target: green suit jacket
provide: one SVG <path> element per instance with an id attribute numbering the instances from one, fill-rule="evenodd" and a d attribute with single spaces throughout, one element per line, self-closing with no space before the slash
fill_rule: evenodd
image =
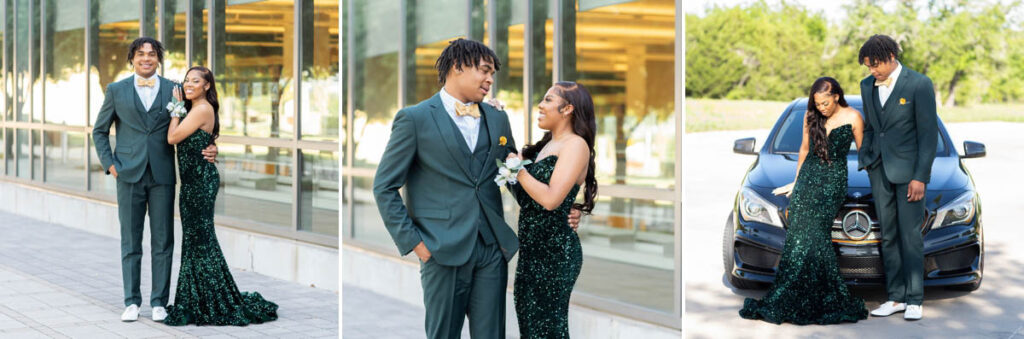
<path id="1" fill-rule="evenodd" d="M 874 86 L 875 78 L 870 75 L 860 82 L 864 110 L 865 124 L 858 160 L 860 169 L 873 168 L 881 162 L 888 181 L 897 184 L 905 184 L 915 179 L 927 184 L 930 179 L 930 172 L 936 152 L 938 128 L 934 87 L 931 79 L 915 71 L 911 70 L 904 65 L 893 90 L 883 107 L 879 99 L 878 87 Z"/>
<path id="2" fill-rule="evenodd" d="M 167 143 L 167 131 L 170 120 L 165 108 L 172 95 L 172 82 L 158 75 L 160 85 L 158 93 L 149 111 L 145 109 L 135 90 L 134 75 L 107 85 L 105 97 L 94 126 L 93 137 L 99 159 L 105 171 L 109 174 L 109 167 L 113 164 L 118 173 L 118 180 L 129 183 L 135 183 L 141 179 L 147 164 L 150 166 L 154 180 L 159 184 L 175 184 L 175 164 L 173 147 Z M 110 145 L 110 128 L 112 124 L 116 131 L 116 146 L 112 153 Z"/>
<path id="3" fill-rule="evenodd" d="M 443 265 L 458 266 L 467 262 L 475 246 L 478 232 L 477 222 L 481 217 L 486 218 L 506 260 L 511 260 L 519 245 L 516 235 L 504 220 L 502 200 L 498 186 L 493 180 L 498 172 L 493 160 L 478 173 L 471 173 L 469 163 L 458 147 L 465 147 L 463 137 L 444 108 L 440 96 L 435 94 L 432 98 L 401 110 L 395 116 L 389 141 L 376 172 L 373 190 L 380 214 L 401 255 L 406 255 L 422 240 L 431 254 L 431 260 Z M 507 115 L 482 102 L 480 107 L 489 132 L 491 145 L 488 158 L 504 160 L 509 153 L 516 150 Z M 398 192 L 403 185 L 406 189 L 405 202 Z"/>

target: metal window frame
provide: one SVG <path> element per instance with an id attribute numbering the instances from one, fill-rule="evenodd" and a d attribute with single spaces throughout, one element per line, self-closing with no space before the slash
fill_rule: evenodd
<path id="1" fill-rule="evenodd" d="M 676 0 L 675 75 L 675 109 L 673 122 L 676 129 L 675 184 L 671 189 L 622 185 L 599 185 L 600 195 L 608 197 L 671 201 L 674 206 L 674 283 L 673 290 L 674 304 L 671 312 L 655 310 L 583 292 L 573 292 L 573 303 L 641 321 L 677 329 L 682 329 L 682 257 L 681 253 L 682 237 L 682 162 L 681 147 L 683 130 L 682 95 L 682 5 L 681 0 Z M 575 37 L 566 30 L 575 28 L 576 0 L 525 0 L 512 4 L 525 7 L 523 78 L 524 107 L 531 107 L 532 92 L 542 85 L 534 71 L 547 72 L 543 69 L 535 69 L 537 65 L 544 66 L 545 57 L 544 41 L 534 41 L 536 21 L 542 26 L 546 20 L 546 6 L 551 3 L 555 4 L 553 62 L 552 81 L 573 80 L 575 76 Z M 349 76 L 345 82 L 347 102 L 343 116 L 348 122 L 346 126 L 346 148 L 342 167 L 343 189 L 350 201 L 343 201 L 342 241 L 346 244 L 390 256 L 395 256 L 393 249 L 356 238 L 354 232 L 354 203 L 352 199 L 355 178 L 372 178 L 375 171 L 369 168 L 358 168 L 353 166 L 353 144 L 354 96 L 355 77 Z M 355 0 L 348 0 L 342 14 L 349 24 L 343 28 L 342 44 L 355 42 L 355 29 L 351 23 L 357 20 Z M 489 37 L 492 49 L 496 46 L 497 33 L 494 28 L 499 20 L 496 1 L 490 0 L 486 7 L 486 19 L 488 29 L 484 33 Z M 531 109 L 524 111 L 524 134 L 527 140 L 532 140 Z M 472 36 L 474 4 L 484 0 L 468 0 L 470 5 L 465 19 L 468 24 L 468 36 Z M 355 70 L 355 49 L 350 46 L 342 72 Z M 409 75 L 404 67 L 399 67 L 398 80 L 399 87 Z M 402 42 L 409 33 L 405 31 L 406 23 L 402 23 Z M 405 107 L 404 96 L 399 94 L 399 107 Z M 403 48 L 399 45 L 399 61 L 403 60 Z M 403 6 L 402 11 L 407 10 L 412 6 Z M 545 17 L 536 17 L 543 12 Z"/>
<path id="2" fill-rule="evenodd" d="M 4 111 L 0 114 L 0 142 L 8 138 L 6 130 L 12 129 L 15 154 L 5 154 L 6 158 L 13 156 L 13 172 L 9 173 L 6 159 L 0 166 L 0 181 L 20 183 L 56 192 L 104 202 L 114 202 L 113 197 L 98 194 L 94 189 L 89 169 L 93 162 L 88 153 L 92 146 L 93 123 L 90 108 L 90 96 L 86 95 L 82 112 L 86 119 L 86 126 L 47 123 L 45 101 L 42 104 L 42 119 L 36 119 L 33 115 L 35 100 L 45 100 L 45 64 L 47 59 L 46 39 L 50 39 L 44 20 L 49 10 L 46 0 L 33 0 L 28 3 L 30 13 L 38 5 L 40 10 L 38 19 L 29 14 L 28 22 L 12 22 L 13 29 L 23 23 L 29 28 L 28 39 L 30 45 L 35 33 L 40 35 L 40 45 L 29 49 L 28 61 L 39 53 L 38 72 L 29 65 L 26 75 L 31 80 L 37 74 L 43 83 L 39 97 L 34 94 L 34 83 L 23 91 L 23 110 L 30 110 L 25 121 L 17 119 L 18 112 L 11 112 L 15 116 L 9 122 Z M 305 65 L 302 46 L 306 38 L 303 34 L 303 6 L 313 6 L 313 0 L 295 0 L 292 15 L 294 20 L 293 57 L 291 68 L 295 83 L 293 90 L 296 127 L 291 138 L 273 138 L 227 135 L 221 136 L 219 140 L 226 143 L 282 148 L 291 151 L 292 179 L 291 226 L 271 225 L 257 221 L 222 215 L 218 216 L 218 225 L 338 249 L 341 235 L 337 236 L 301 231 L 303 206 L 300 206 L 303 196 L 301 183 L 304 177 L 302 151 L 319 151 L 340 152 L 339 141 L 304 140 L 301 135 L 302 109 L 302 69 Z M 46 181 L 46 159 L 45 132 L 65 132 L 84 133 L 87 154 L 84 158 L 84 185 L 82 189 L 71 189 L 51 184 Z M 197 48 L 193 34 L 195 29 L 204 29 L 208 32 L 206 44 L 208 66 L 213 70 L 223 66 L 225 48 L 217 43 L 225 36 L 211 30 L 218 29 L 224 32 L 226 0 L 205 0 L 208 18 L 206 27 L 195 27 L 195 22 L 202 22 L 202 9 L 195 8 L 193 1 L 187 0 L 186 5 L 186 33 L 185 54 L 187 65 L 193 65 L 193 50 Z M 163 41 L 165 35 L 164 0 L 137 0 L 139 7 L 139 36 L 156 36 Z M 84 38 L 84 64 L 88 70 L 96 61 L 89 49 L 95 46 L 93 21 L 99 0 L 86 0 Z M 19 130 L 28 131 L 29 151 L 28 178 L 18 177 L 19 155 L 17 135 Z M 20 46 L 17 40 L 7 41 L 7 36 L 16 39 L 16 31 L 6 29 L 8 0 L 0 0 L 0 5 L 5 6 L 0 19 L 4 25 L 4 45 Z M 34 142 L 42 147 L 40 177 L 34 176 Z M 4 58 L 0 70 L 5 75 L 4 100 L 9 93 L 6 76 L 8 71 L 16 71 L 7 67 L 7 46 L 1 46 Z M 84 90 L 88 93 L 93 89 L 89 82 L 92 75 L 87 69 Z M 15 94 L 9 107 L 13 110 L 18 99 Z M 12 59 L 10 64 L 15 65 L 22 60 Z M 17 11 L 17 1 L 10 4 Z M 39 24 L 37 33 L 31 29 Z M 146 26 L 155 21 L 156 27 Z"/>

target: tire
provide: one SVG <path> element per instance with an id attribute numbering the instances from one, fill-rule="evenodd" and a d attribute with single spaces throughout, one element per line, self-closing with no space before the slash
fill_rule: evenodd
<path id="1" fill-rule="evenodd" d="M 734 214 L 730 213 L 729 217 L 725 225 L 723 233 L 723 241 L 722 252 L 724 272 L 730 284 L 737 289 L 758 289 L 762 287 L 761 283 L 740 278 L 731 273 L 734 267 L 734 239 L 735 231 L 733 226 L 734 222 Z"/>

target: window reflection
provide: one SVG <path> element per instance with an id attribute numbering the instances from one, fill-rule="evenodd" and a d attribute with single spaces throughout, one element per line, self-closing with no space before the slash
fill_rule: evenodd
<path id="1" fill-rule="evenodd" d="M 304 27 L 304 48 L 305 62 L 303 70 L 301 110 L 302 132 L 303 139 L 327 140 L 337 141 L 339 128 L 339 54 L 338 1 L 328 1 L 318 0 L 313 2 L 312 17 Z"/>
<path id="2" fill-rule="evenodd" d="M 90 117 L 94 119 L 98 114 L 104 98 L 106 87 L 111 83 L 132 75 L 133 71 L 128 63 L 127 54 L 130 43 L 139 36 L 139 15 L 141 11 L 138 1 L 125 0 L 96 1 L 93 5 L 96 10 L 99 25 L 97 42 L 89 47 L 94 64 L 90 66 Z"/>
<path id="3" fill-rule="evenodd" d="M 225 135 L 239 135 L 260 137 L 291 138 L 295 130 L 293 57 L 294 45 L 294 8 L 291 2 L 273 1 L 256 1 L 226 7 L 225 37 L 221 40 L 225 46 L 224 67 L 220 67 L 217 76 L 220 101 L 221 133 Z"/>
<path id="4" fill-rule="evenodd" d="M 349 47 L 352 51 L 354 67 L 351 72 L 353 86 L 351 87 L 354 112 L 352 123 L 353 143 L 353 167 L 374 170 L 387 144 L 393 118 L 399 108 L 397 99 L 398 87 L 398 29 L 400 16 L 393 14 L 399 11 L 399 3 L 395 1 L 354 1 L 352 14 L 346 17 L 352 27 L 354 38 Z"/>
<path id="5" fill-rule="evenodd" d="M 672 0 L 644 0 L 606 6 L 607 1 L 592 1 L 581 1 L 576 24 L 576 59 L 578 82 L 585 85 L 593 96 L 599 131 L 596 138 L 596 173 L 598 181 L 603 184 L 624 184 L 665 188 L 674 188 L 675 173 L 674 82 L 675 5 Z"/>
<path id="6" fill-rule="evenodd" d="M 46 150 L 46 175 L 45 182 L 72 189 L 84 189 L 85 177 L 84 165 L 86 152 L 91 151 L 86 149 L 85 133 L 46 131 L 44 139 Z"/>
<path id="7" fill-rule="evenodd" d="M 302 150 L 302 176 L 301 183 L 300 230 L 329 235 L 337 236 L 339 231 L 338 222 L 339 215 L 338 211 L 339 203 L 338 199 L 340 178 L 338 153 L 329 151 L 318 151 Z"/>
<path id="8" fill-rule="evenodd" d="M 674 273 L 674 205 L 671 201 L 612 198 L 599 196 L 595 203 L 593 214 L 584 219 L 579 232 L 585 258 L 584 265 L 577 287 L 579 291 L 671 313 L 674 303 L 668 296 L 673 295 Z"/>
<path id="9" fill-rule="evenodd" d="M 84 59 L 85 43 L 85 18 L 82 14 L 85 10 L 85 2 L 78 0 L 56 0 L 53 7 L 48 7 L 48 18 L 45 22 L 49 36 L 47 38 L 45 74 L 46 81 L 45 106 L 46 113 L 45 122 L 50 123 L 81 126 L 87 125 L 84 107 L 87 93 L 85 89 L 86 79 Z"/>
<path id="10" fill-rule="evenodd" d="M 215 209 L 216 214 L 247 220 L 252 220 L 277 226 L 292 226 L 292 205 L 293 201 L 292 182 L 293 169 L 291 165 L 291 149 L 235 144 L 219 143 L 218 159 L 223 163 L 218 167 L 221 177 L 222 192 L 217 197 Z"/>

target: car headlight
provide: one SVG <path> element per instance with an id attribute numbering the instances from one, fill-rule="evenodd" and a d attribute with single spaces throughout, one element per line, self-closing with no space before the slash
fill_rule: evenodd
<path id="1" fill-rule="evenodd" d="M 976 198 L 975 192 L 971 191 L 967 191 L 952 201 L 939 208 L 934 223 L 933 221 L 932 229 L 955 225 L 961 225 L 968 224 L 973 218 L 975 214 L 976 206 L 975 202 Z"/>
<path id="2" fill-rule="evenodd" d="M 759 222 L 776 226 L 782 227 L 781 219 L 777 211 L 778 207 L 764 199 L 754 191 L 745 187 L 740 190 L 739 210 L 742 217 L 745 221 Z"/>

